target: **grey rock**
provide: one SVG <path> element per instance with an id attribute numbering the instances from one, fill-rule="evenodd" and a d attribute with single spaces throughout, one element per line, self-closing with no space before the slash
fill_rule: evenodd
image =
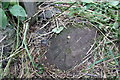
<path id="1" fill-rule="evenodd" d="M 64 30 L 59 35 L 55 36 L 50 40 L 51 42 L 51 44 L 49 48 L 47 53 L 46 54 L 47 60 L 50 64 L 54 65 L 58 68 L 62 70 L 67 70 L 82 62 L 83 56 L 84 58 L 86 54 L 93 42 L 93 40 L 95 36 L 96 30 L 93 28 L 83 27 L 85 28 L 79 28 L 69 27 L 68 29 Z"/>
<path id="2" fill-rule="evenodd" d="M 52 18 L 54 16 L 59 13 L 61 13 L 61 11 L 60 10 L 56 8 L 51 8 L 53 9 L 43 11 L 39 16 L 39 18 L 43 20 Z"/>

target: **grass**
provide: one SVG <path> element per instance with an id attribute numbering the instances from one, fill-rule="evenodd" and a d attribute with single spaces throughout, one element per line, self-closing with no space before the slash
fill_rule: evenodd
<path id="1" fill-rule="evenodd" d="M 77 65 L 73 68 L 65 72 L 66 74 L 70 74 L 70 72 L 75 70 L 75 71 L 79 70 L 79 75 L 73 75 L 74 79 L 75 77 L 80 78 L 82 77 L 86 78 L 90 77 L 105 78 L 110 78 L 114 77 L 119 78 L 120 72 L 119 73 L 120 63 L 119 65 L 120 53 L 118 47 L 117 48 L 116 44 L 119 40 L 120 34 L 119 32 L 120 28 L 117 23 L 118 23 L 119 19 L 118 10 L 119 9 L 117 6 L 113 6 L 108 3 L 79 3 L 75 2 L 77 3 L 70 3 L 70 6 L 68 7 L 62 8 L 64 7 L 55 7 L 61 9 L 63 12 L 55 17 L 51 19 L 44 25 L 39 29 L 45 29 L 45 27 L 50 23 L 54 23 L 55 20 L 53 19 L 55 18 L 57 19 L 61 17 L 65 11 L 68 11 L 69 12 L 68 16 L 71 16 L 76 18 L 78 17 L 82 19 L 84 19 L 84 23 L 87 23 L 97 29 L 99 34 L 100 34 L 100 38 L 96 38 L 94 41 L 94 43 L 91 47 L 87 53 L 87 55 L 83 58 L 83 62 Z M 8 62 L 5 68 L 0 68 L 1 78 L 6 77 L 11 77 L 11 75 L 17 77 L 21 78 L 26 77 L 24 78 L 29 78 L 37 76 L 42 76 L 46 75 L 44 73 L 48 74 L 53 77 L 57 77 L 55 76 L 62 77 L 63 72 L 59 71 L 61 70 L 53 69 L 52 70 L 48 67 L 44 67 L 41 63 L 38 62 L 40 61 L 38 57 L 36 56 L 40 55 L 44 55 L 45 51 L 42 52 L 39 48 L 34 47 L 36 46 L 31 46 L 33 45 L 30 40 L 32 39 L 30 33 L 28 33 L 29 31 L 29 26 L 26 22 L 21 25 L 23 25 L 22 29 L 19 30 L 20 26 L 19 25 L 19 19 L 18 22 L 18 26 L 19 26 L 17 29 L 17 45 L 16 49 L 11 52 L 9 57 L 7 57 L 4 59 L 2 59 L 4 55 L 2 51 L 1 54 L 1 62 L 5 60 L 8 60 Z M 47 35 L 47 36 L 51 36 L 51 33 Z M 64 4 L 62 3 L 55 3 L 58 4 Z M 3 64 L 1 63 L 0 63 L 1 66 Z M 51 32 L 50 30 L 48 33 Z M 9 70 L 12 69 L 13 71 Z M 69 3 L 66 4 L 69 5 Z M 27 19 L 30 20 L 30 19 L 31 18 Z M 37 51 L 34 50 L 38 49 L 37 50 Z M 74 24 L 74 19 L 73 22 Z M 20 40 L 19 38 L 20 36 Z"/>

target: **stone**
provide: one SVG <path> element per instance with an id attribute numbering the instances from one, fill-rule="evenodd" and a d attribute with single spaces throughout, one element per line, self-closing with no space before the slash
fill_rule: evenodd
<path id="1" fill-rule="evenodd" d="M 57 14 L 62 12 L 60 10 L 56 8 L 51 8 L 53 9 L 43 11 L 39 16 L 39 19 L 46 20 L 51 18 Z"/>
<path id="2" fill-rule="evenodd" d="M 67 70 L 74 67 L 76 65 L 81 63 L 83 58 L 84 58 L 86 54 L 90 48 L 94 41 L 93 40 L 95 37 L 96 31 L 97 30 L 91 27 L 89 27 L 89 28 L 85 26 L 86 27 L 81 28 L 75 27 L 69 27 L 66 29 L 65 29 L 59 34 L 55 36 L 54 35 L 50 41 L 50 45 L 48 51 L 45 55 L 47 58 L 47 62 L 52 65 L 54 65 L 58 68 L 62 70 Z"/>

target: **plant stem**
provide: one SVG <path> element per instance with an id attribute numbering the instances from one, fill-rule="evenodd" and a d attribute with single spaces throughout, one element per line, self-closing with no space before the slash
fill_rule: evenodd
<path id="1" fill-rule="evenodd" d="M 25 30 L 23 40 L 22 46 L 23 44 L 25 47 L 25 49 L 28 54 L 28 56 L 31 62 L 32 62 L 32 66 L 35 67 L 34 64 L 33 58 L 32 57 L 28 49 L 26 39 L 27 32 L 29 28 L 29 27 L 28 23 L 24 23 Z"/>
<path id="2" fill-rule="evenodd" d="M 19 47 L 19 18 L 18 16 L 18 20 L 17 29 L 17 38 L 16 49 Z"/>

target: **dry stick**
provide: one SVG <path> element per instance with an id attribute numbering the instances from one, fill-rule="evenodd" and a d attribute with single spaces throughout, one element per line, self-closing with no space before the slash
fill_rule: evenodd
<path id="1" fill-rule="evenodd" d="M 20 76 L 21 79 L 24 74 L 24 65 L 23 64 L 24 60 L 23 62 L 24 58 L 24 54 L 22 54 L 22 68 Z"/>
<path id="2" fill-rule="evenodd" d="M 91 47 L 86 54 L 88 54 L 87 56 L 83 58 L 84 61 L 80 64 L 75 66 L 72 70 L 74 70 L 77 67 L 86 62 L 91 56 L 88 55 L 91 55 L 92 53 L 88 54 L 91 51 L 96 43 L 96 40 L 94 40 L 95 41 Z M 94 39 L 96 38 L 97 35 L 97 31 L 96 31 L 96 34 Z M 89 57 L 88 59 L 87 57 Z M 86 57 L 87 59 L 85 59 Z M 85 59 L 85 60 L 84 59 Z"/>
<path id="3" fill-rule="evenodd" d="M 99 48 L 100 45 L 101 45 L 102 42 L 104 41 L 101 41 L 101 43 L 99 43 L 99 45 L 84 58 L 85 60 L 81 63 L 79 65 L 76 65 L 72 70 L 73 70 L 81 65 L 86 62 L 91 56 L 90 56 L 94 51 Z M 85 58 L 87 58 L 86 60 Z M 88 57 L 89 56 L 89 57 Z M 87 57 L 88 57 L 88 58 Z"/>
<path id="4" fill-rule="evenodd" d="M 43 36 L 49 35 L 49 34 L 53 33 L 51 30 L 50 32 L 43 34 L 35 38 L 35 39 L 39 38 Z M 55 22 L 58 29 L 59 26 L 58 19 L 56 17 Z M 54 25 L 53 27 L 55 27 Z M 43 27 L 44 29 L 44 26 Z M 40 27 L 40 29 L 41 29 L 41 28 Z"/>
<path id="5" fill-rule="evenodd" d="M 75 2 L 72 4 L 65 10 L 60 14 L 55 16 L 56 18 L 60 17 L 63 13 L 73 6 L 76 2 Z M 32 17 L 34 17 L 39 14 L 42 10 L 39 11 L 31 17 L 26 20 L 23 22 L 25 23 L 33 18 Z M 54 18 L 51 18 L 44 26 L 39 29 L 43 29 L 45 26 L 49 24 L 49 22 Z"/>
<path id="6" fill-rule="evenodd" d="M 6 34 L 0 41 L 0 44 L 7 36 Z"/>
<path id="7" fill-rule="evenodd" d="M 46 24 L 41 27 L 40 30 L 47 26 L 50 22 L 50 19 Z"/>
<path id="8" fill-rule="evenodd" d="M 26 20 L 23 22 L 25 23 L 32 19 L 32 18 L 36 16 L 46 8 L 50 6 L 49 5 L 44 8 L 40 10 L 31 17 L 30 17 Z M 45 3 L 41 4 L 42 7 L 43 4 Z"/>
<path id="9" fill-rule="evenodd" d="M 104 48 L 100 49 L 102 48 L 99 49 L 100 52 L 98 53 L 101 59 L 104 59 L 103 54 L 104 49 L 106 40 L 104 37 L 104 41 L 102 47 Z M 107 68 L 106 63 L 104 61 L 103 64 L 104 67 L 100 67 L 103 69 L 101 72 L 103 71 L 103 77 L 106 78 L 106 76 L 107 76 L 105 71 Z M 101 54 L 100 55 L 100 53 L 101 53 Z"/>
<path id="10" fill-rule="evenodd" d="M 34 70 L 29 76 L 33 76 L 38 70 Z"/>
<path id="11" fill-rule="evenodd" d="M 14 53 L 7 58 L 3 60 L 9 59 L 12 60 L 9 58 L 11 58 L 19 53 L 21 51 L 15 52 L 17 51 L 17 49 Z M 23 22 L 25 23 L 30 20 L 33 18 L 31 17 L 34 17 L 42 11 L 42 10 L 39 11 L 34 15 Z M 69 7 L 59 15 L 56 17 L 60 17 L 63 13 L 75 4 L 77 2 L 75 2 L 71 5 L 70 6 L 70 7 Z M 45 26 L 49 24 L 49 22 L 53 19 L 50 19 L 44 26 L 39 29 L 41 29 L 45 27 Z M 24 41 L 25 39 L 24 37 L 23 41 L 26 49 L 28 47 L 26 46 Z M 30 56 L 30 54 L 28 50 L 27 49 L 27 53 L 29 53 L 29 58 Z M 4 61 L 2 60 L 1 60 L 0 62 Z M 50 33 L 51 33 L 51 32 L 50 31 Z M 24 36 L 25 38 L 25 35 Z M 22 44 L 22 46 L 23 46 L 23 45 Z M 21 48 L 21 47 L 20 46 L 20 48 Z M 18 50 L 19 50 L 19 49 L 18 48 Z"/>
<path id="12" fill-rule="evenodd" d="M 60 17 L 63 13 L 73 6 L 76 2 L 75 2 L 71 5 L 69 6 L 71 7 L 69 7 L 64 11 L 60 14 L 54 17 L 56 17 L 56 18 Z M 54 19 L 52 17 L 47 23 L 40 28 L 40 30 L 47 26 L 50 22 L 50 21 Z M 51 32 L 44 34 L 35 38 L 35 39 L 41 37 L 52 33 L 52 30 Z"/>
<path id="13" fill-rule="evenodd" d="M 59 27 L 58 19 L 56 18 L 55 20 L 57 28 Z"/>
<path id="14" fill-rule="evenodd" d="M 4 45 L 2 45 L 1 52 L 1 57 L 0 57 L 2 61 L 3 51 Z M 1 63 L 0 65 L 1 66 Z M 0 67 L 0 68 L 1 68 L 2 67 Z"/>
<path id="15" fill-rule="evenodd" d="M 59 21 L 64 27 L 65 28 L 67 29 L 64 23 L 59 19 L 58 18 Z"/>
<path id="16" fill-rule="evenodd" d="M 9 59 L 18 54 L 20 53 L 18 52 L 22 51 L 20 49 L 24 46 L 21 45 L 18 49 L 14 50 L 16 51 L 8 57 L 0 61 L 1 62 Z M 5 47 L 11 44 L 10 42 L 10 44 L 3 46 Z M 22 50 L 23 50 L 23 49 L 22 48 Z"/>
<path id="17" fill-rule="evenodd" d="M 77 77 L 80 78 L 87 75 L 88 76 L 94 77 L 98 77 L 98 75 L 89 74 L 88 71 L 87 73 L 83 73 L 81 74 L 83 75 L 79 74 L 80 76 Z"/>
<path id="18" fill-rule="evenodd" d="M 94 77 L 98 77 L 98 75 L 86 73 L 81 73 L 81 74 Z"/>
<path id="19" fill-rule="evenodd" d="M 1 62 L 5 60 L 7 60 L 18 54 L 19 54 L 20 51 L 18 50 L 23 47 L 23 43 L 13 54 L 6 58 L 0 61 Z M 25 23 L 30 20 L 33 18 L 31 17 L 34 17 L 42 11 L 42 10 L 39 11 L 34 15 L 23 22 Z M 47 24 L 42 27 L 44 27 L 50 22 L 46 23 Z M 3 38 L 2 40 L 0 40 L 2 43 Z M 26 46 L 25 45 L 25 47 L 26 47 Z M 22 48 L 22 50 L 23 50 L 23 49 Z M 28 50 L 27 51 L 28 53 Z M 18 52 L 17 53 L 17 51 L 18 51 Z"/>
<path id="20" fill-rule="evenodd" d="M 90 24 L 100 31 L 105 38 L 109 40 L 110 42 L 114 44 L 115 47 L 115 44 L 109 39 L 107 37 L 103 32 L 101 32 L 101 30 L 99 30 L 96 26 L 89 22 Z M 94 50 L 95 50 L 101 45 L 102 41 L 101 42 L 101 43 L 91 52 L 84 58 L 82 59 L 84 59 L 91 55 L 93 51 L 94 53 Z M 75 68 L 78 66 L 79 66 L 87 61 L 87 59 L 82 62 L 82 63 L 74 67 Z"/>
<path id="21" fill-rule="evenodd" d="M 0 60 L 2 60 L 3 55 L 3 51 L 4 45 L 2 45 L 1 52 Z M 0 71 L 1 71 L 0 77 L 1 75 L 0 79 L 4 77 L 4 74 L 2 72 L 4 72 L 0 70 Z M 0 63 L 0 69 L 2 68 L 2 63 Z"/>
<path id="22" fill-rule="evenodd" d="M 31 17 L 24 21 L 24 23 L 25 23 L 32 19 L 32 18 L 36 16 L 46 8 L 46 7 L 40 10 Z M 44 3 L 43 2 L 43 4 L 44 4 Z"/>
<path id="23" fill-rule="evenodd" d="M 90 22 L 88 20 L 89 25 L 90 24 L 98 30 L 104 37 L 108 40 L 116 47 L 112 40 L 109 39 L 98 27 L 94 25 Z"/>
<path id="24" fill-rule="evenodd" d="M 9 59 L 16 55 L 20 52 L 19 50 L 21 48 L 21 46 L 11 55 L 8 57 L 2 60 L 0 62 L 4 61 Z M 3 46 L 6 47 L 13 43 L 13 42 Z M 1 46 L 0 46 L 1 47 Z M 18 51 L 18 52 L 17 51 Z M 17 53 L 17 54 L 16 54 Z"/>
<path id="25" fill-rule="evenodd" d="M 94 43 L 91 47 L 86 54 L 87 54 L 91 51 L 94 46 L 96 42 L 96 40 L 95 40 L 97 35 L 97 30 L 95 36 L 94 40 L 95 42 Z"/>
<path id="26" fill-rule="evenodd" d="M 44 36 L 48 35 L 54 32 L 50 31 L 50 32 L 43 34 L 33 39 L 37 39 L 43 36 Z"/>
<path id="27" fill-rule="evenodd" d="M 113 60 L 116 59 L 120 58 L 120 56 L 118 56 L 116 57 L 105 61 L 103 62 L 108 62 Z"/>
<path id="28" fill-rule="evenodd" d="M 6 47 L 12 44 L 13 42 L 14 44 L 14 41 L 6 45 L 3 46 Z M 2 47 L 1 45 L 0 47 Z"/>
<path id="29" fill-rule="evenodd" d="M 56 18 L 60 17 L 62 14 L 75 4 L 77 2 L 75 2 L 71 5 L 69 6 L 71 7 L 69 7 L 64 11 L 60 14 L 56 16 Z M 50 22 L 50 21 L 54 19 L 52 17 L 47 23 L 40 28 L 40 30 L 47 26 Z M 40 37 L 48 35 L 52 33 L 52 32 L 53 31 L 49 32 L 40 36 L 36 37 L 35 39 L 39 38 Z M 42 11 L 41 9 L 40 11 L 39 11 L 34 15 L 32 16 L 34 17 Z M 31 17 L 25 21 L 23 22 L 26 22 L 30 20 L 31 20 L 32 17 Z"/>
<path id="30" fill-rule="evenodd" d="M 116 47 L 116 46 L 113 41 L 108 38 L 98 27 L 94 25 L 90 22 L 89 23 L 99 31 L 100 31 L 101 34 L 109 41 Z"/>
<path id="31" fill-rule="evenodd" d="M 12 53 L 14 54 L 12 54 L 8 57 L 2 60 L 0 60 L 0 62 L 7 60 L 13 57 L 18 54 L 20 53 L 18 52 L 22 51 L 20 49 L 24 46 L 21 45 L 18 49 L 14 50 L 16 51 Z M 14 42 L 10 43 L 4 46 L 4 47 L 8 46 Z M 1 46 L 0 45 L 0 47 L 1 47 Z M 22 48 L 22 50 L 23 50 L 23 49 Z"/>
<path id="32" fill-rule="evenodd" d="M 116 68 L 116 74 L 119 75 L 119 69 L 118 71 L 117 66 L 115 66 Z M 115 46 L 111 46 L 109 50 L 113 50 Z M 112 57 L 114 58 L 115 57 L 113 53 Z M 113 60 L 116 62 L 117 59 Z M 117 64 L 118 66 L 120 65 L 118 64 Z M 118 61 L 117 60 L 117 62 L 118 62 Z"/>
<path id="33" fill-rule="evenodd" d="M 10 64 L 12 59 L 10 58 L 4 70 L 4 76 L 6 76 L 8 74 L 9 70 L 9 66 Z"/>
<path id="34" fill-rule="evenodd" d="M 46 36 L 53 33 L 51 30 L 50 32 L 43 34 L 42 33 L 39 37 L 38 35 L 36 38 L 33 39 L 37 39 L 43 36 Z M 55 27 L 54 25 L 53 27 Z"/>
<path id="35" fill-rule="evenodd" d="M 58 14 L 57 18 L 61 16 L 64 12 L 71 8 L 75 3 L 76 5 L 76 2 L 75 2 L 72 4 L 64 11 L 59 15 Z"/>
<path id="36" fill-rule="evenodd" d="M 120 56 L 117 57 L 112 59 L 110 59 L 103 62 L 106 62 L 111 61 L 115 59 L 120 58 Z M 101 63 L 103 63 L 102 61 Z M 100 64 L 99 62 L 98 64 Z"/>
<path id="37" fill-rule="evenodd" d="M 18 52 L 20 52 L 24 49 L 20 50 L 21 47 L 19 48 L 12 54 L 8 57 L 0 61 L 1 62 L 9 59 L 13 57 L 18 54 L 20 53 Z"/>
<path id="38" fill-rule="evenodd" d="M 120 56 L 117 57 L 112 59 L 107 60 L 101 63 L 104 63 L 115 59 L 120 58 Z M 98 64 L 100 64 L 99 62 Z M 104 37 L 104 39 L 105 39 L 105 38 Z"/>

